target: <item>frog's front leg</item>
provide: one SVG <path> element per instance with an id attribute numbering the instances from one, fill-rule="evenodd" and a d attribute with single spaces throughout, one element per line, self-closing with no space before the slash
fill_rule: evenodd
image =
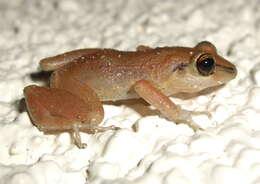
<path id="1" fill-rule="evenodd" d="M 145 100 L 150 104 L 157 108 L 161 113 L 162 115 L 168 119 L 177 123 L 186 123 L 190 125 L 194 130 L 200 129 L 192 120 L 191 116 L 194 115 L 202 114 L 206 114 L 210 117 L 209 113 L 205 112 L 195 111 L 189 111 L 182 109 L 177 105 L 175 104 L 166 96 L 149 81 L 147 80 L 141 80 L 137 82 L 136 82 L 134 86 L 135 91 Z"/>
<path id="2" fill-rule="evenodd" d="M 119 127 L 111 126 L 107 127 L 97 126 L 103 119 L 104 115 L 104 111 L 101 103 L 95 92 L 89 87 L 85 84 L 82 84 L 78 81 L 74 79 L 69 77 L 63 76 L 63 80 L 59 79 L 59 72 L 54 72 L 52 77 L 51 84 L 52 88 L 42 87 L 34 86 L 36 85 L 29 86 L 24 89 L 24 93 L 27 106 L 32 122 L 42 131 L 47 132 L 72 132 L 72 138 L 76 145 L 80 148 L 84 148 L 86 144 L 82 144 L 79 132 L 82 131 L 89 133 L 94 133 L 101 132 L 109 130 L 115 130 Z"/>

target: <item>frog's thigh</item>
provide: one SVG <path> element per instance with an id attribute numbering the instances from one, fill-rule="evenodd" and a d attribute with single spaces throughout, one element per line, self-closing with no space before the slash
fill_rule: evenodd
<path id="1" fill-rule="evenodd" d="M 48 132 L 58 132 L 69 131 L 73 133 L 72 137 L 76 145 L 80 148 L 84 148 L 86 144 L 82 144 L 79 132 L 82 128 L 84 128 L 91 133 L 97 128 L 93 127 L 86 122 L 86 123 L 82 123 L 89 119 L 89 113 L 91 112 L 86 103 L 82 99 L 68 91 L 62 89 L 54 88 L 40 87 L 33 85 L 32 86 L 28 86 L 24 89 L 24 93 L 28 111 L 33 122 L 41 131 Z M 86 124 L 87 128 L 85 128 L 84 124 Z"/>
<path id="2" fill-rule="evenodd" d="M 152 82 L 145 80 L 141 80 L 137 82 L 136 83 L 134 86 L 135 91 L 145 100 L 150 104 L 157 108 L 161 113 L 164 116 L 168 119 L 174 121 L 178 121 L 182 119 L 184 119 L 187 117 L 183 117 L 183 115 L 182 110 L 169 99 L 169 97 L 165 96 L 162 92 L 153 85 Z"/>
<path id="3" fill-rule="evenodd" d="M 85 118 L 88 114 L 88 110 L 84 101 L 81 100 L 81 99 L 69 92 L 61 89 L 53 88 L 41 87 L 34 85 L 30 85 L 32 86 L 27 86 L 24 90 L 25 99 L 28 111 L 32 121 L 39 129 L 45 132 L 58 131 L 67 131 L 72 128 L 72 124 L 81 122 L 85 120 Z"/>
<path id="4" fill-rule="evenodd" d="M 63 72 L 58 70 L 54 72 L 53 73 L 51 77 L 51 84 L 50 84 L 52 88 L 57 88 L 65 90 L 70 92 L 83 100 L 87 106 L 89 110 L 89 116 L 86 121 L 87 122 L 92 125 L 96 125 L 100 123 L 103 119 L 104 115 L 104 111 L 101 103 L 98 96 L 97 95 L 94 90 L 89 87 L 86 83 L 83 83 L 74 78 L 71 75 L 62 73 Z"/>

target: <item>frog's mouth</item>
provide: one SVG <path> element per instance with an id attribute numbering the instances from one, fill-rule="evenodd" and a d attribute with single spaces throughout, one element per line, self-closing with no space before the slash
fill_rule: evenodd
<path id="1" fill-rule="evenodd" d="M 216 64 L 216 73 L 217 75 L 215 76 L 216 82 L 217 80 L 219 84 L 222 84 L 227 82 L 235 78 L 237 74 L 237 70 L 235 66 L 233 64 L 229 63 L 228 65 L 222 65 Z"/>
<path id="2" fill-rule="evenodd" d="M 197 91 L 190 93 L 192 92 L 179 92 L 172 95 L 170 96 L 183 99 L 188 99 L 200 96 L 202 95 L 206 95 L 218 90 L 224 87 L 225 85 L 226 84 L 222 84 L 214 86 L 213 86 Z"/>
<path id="3" fill-rule="evenodd" d="M 218 70 L 222 71 L 221 70 L 225 72 L 227 72 L 233 75 L 234 79 L 236 77 L 237 73 L 237 71 L 235 67 L 224 66 L 216 64 L 218 65 L 216 65 L 218 69 Z"/>

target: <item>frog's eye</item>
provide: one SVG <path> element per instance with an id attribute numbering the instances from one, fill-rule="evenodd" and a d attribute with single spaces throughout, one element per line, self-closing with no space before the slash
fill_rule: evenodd
<path id="1" fill-rule="evenodd" d="M 198 72 L 203 76 L 208 76 L 214 73 L 215 69 L 215 60 L 212 55 L 208 54 L 203 54 L 197 59 L 196 63 L 196 67 Z"/>

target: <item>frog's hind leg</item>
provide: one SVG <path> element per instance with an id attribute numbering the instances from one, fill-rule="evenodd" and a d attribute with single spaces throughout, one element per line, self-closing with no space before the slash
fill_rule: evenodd
<path id="1" fill-rule="evenodd" d="M 76 144 L 80 147 L 82 147 L 79 131 L 80 131 L 92 134 L 99 132 L 103 132 L 109 130 L 118 130 L 119 128 L 115 126 L 110 126 L 106 127 L 98 126 L 99 123 L 103 120 L 104 116 L 104 110 L 102 104 L 94 90 L 91 88 L 85 83 L 81 82 L 81 81 L 74 78 L 68 73 L 67 74 L 63 73 L 64 71 L 57 70 L 52 74 L 51 83 L 51 87 L 60 89 L 65 90 L 71 93 L 82 100 L 86 105 L 88 109 L 88 114 L 83 121 L 79 124 L 75 124 L 73 127 L 73 132 L 74 130 L 73 137 L 74 139 Z"/>
<path id="2" fill-rule="evenodd" d="M 80 50 L 76 50 L 64 53 L 56 56 L 45 58 L 40 61 L 40 66 L 42 70 L 47 71 L 51 71 L 56 70 L 69 63 L 74 61 L 79 58 L 82 57 L 90 55 L 94 55 L 96 53 L 100 51 L 100 49 L 78 49 Z"/>
<path id="3" fill-rule="evenodd" d="M 64 90 L 69 92 L 84 101 L 87 107 L 89 112 L 89 116 L 85 121 L 92 125 L 96 125 L 100 123 L 103 119 L 104 115 L 104 110 L 101 102 L 95 91 L 86 84 L 81 81 L 76 79 L 71 75 L 70 71 L 65 70 L 58 70 L 54 72 L 53 71 L 51 78 L 50 84 L 51 88 L 56 88 Z"/>
<path id="4" fill-rule="evenodd" d="M 95 102 L 94 101 L 99 99 L 93 99 L 87 102 L 83 100 L 78 96 L 69 91 L 63 89 L 55 88 L 41 87 L 33 85 L 29 86 L 24 89 L 25 100 L 30 117 L 32 121 L 38 128 L 38 129 L 47 133 L 52 132 L 71 132 L 72 138 L 75 144 L 80 148 L 84 148 L 87 144 L 82 143 L 79 131 L 93 134 L 94 133 L 101 132 L 109 130 L 117 130 L 118 128 L 114 126 L 103 127 L 98 125 L 103 119 L 103 109 L 101 103 L 99 105 L 99 101 Z"/>

